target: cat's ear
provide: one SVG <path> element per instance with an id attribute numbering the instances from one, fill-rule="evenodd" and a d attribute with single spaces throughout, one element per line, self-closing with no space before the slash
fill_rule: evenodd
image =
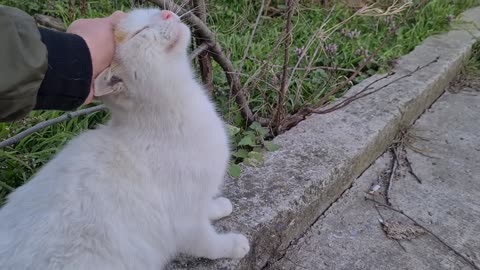
<path id="1" fill-rule="evenodd" d="M 112 67 L 108 67 L 97 76 L 94 83 L 94 96 L 99 97 L 123 91 L 125 88 L 124 82 L 119 75 Z"/>

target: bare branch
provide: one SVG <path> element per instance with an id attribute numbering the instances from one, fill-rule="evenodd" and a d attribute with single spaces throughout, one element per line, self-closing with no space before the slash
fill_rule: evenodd
<path id="1" fill-rule="evenodd" d="M 59 117 L 42 122 L 37 124 L 32 127 L 27 129 L 8 139 L 0 143 L 0 148 L 2 148 L 18 142 L 25 137 L 34 133 L 44 128 L 70 119 L 79 116 L 88 114 L 99 111 L 106 110 L 105 105 L 99 105 L 97 106 L 72 112 L 66 113 Z"/>
<path id="2" fill-rule="evenodd" d="M 202 51 L 198 57 L 198 61 L 200 72 L 201 77 L 203 82 L 207 89 L 210 94 L 212 94 L 214 90 L 213 79 L 213 69 L 212 62 L 210 56 L 207 51 Z M 204 0 L 192 0 L 192 9 L 197 16 L 206 24 L 207 16 L 206 4 Z M 201 39 L 196 39 L 196 46 L 200 46 L 204 44 Z"/>
<path id="3" fill-rule="evenodd" d="M 286 0 L 287 9 L 286 18 L 285 28 L 284 33 L 285 37 L 284 54 L 284 58 L 282 78 L 278 101 L 274 119 L 273 119 L 275 126 L 279 126 L 279 124 L 282 120 L 284 116 L 285 112 L 284 104 L 285 100 L 285 96 L 289 86 L 290 82 L 288 75 L 289 53 L 289 51 L 293 41 L 292 38 L 292 17 L 294 12 L 294 8 L 296 4 L 296 0 Z"/>

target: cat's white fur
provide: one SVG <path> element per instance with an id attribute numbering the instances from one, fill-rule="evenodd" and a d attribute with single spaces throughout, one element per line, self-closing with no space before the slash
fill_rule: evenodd
<path id="1" fill-rule="evenodd" d="M 0 211 L 0 269 L 5 270 L 61 269 L 80 270 L 160 270 L 178 252 L 211 259 L 224 258 L 241 258 L 249 252 L 249 243 L 245 236 L 235 233 L 217 233 L 209 221 L 229 215 L 233 209 L 230 201 L 224 197 L 215 198 L 223 181 L 229 156 L 228 141 L 224 126 L 204 90 L 194 77 L 186 51 L 190 38 L 190 30 L 175 16 L 165 21 L 158 9 L 133 10 L 116 28 L 128 34 L 125 41 L 118 46 L 115 61 L 118 65 L 101 79 L 116 79 L 105 83 L 104 87 L 113 86 L 110 94 L 102 97 L 112 113 L 112 119 L 105 126 L 83 133 L 67 144 L 63 150 L 39 171 L 35 177 L 10 195 L 6 204 Z M 102 87 L 101 81 L 96 87 Z"/>

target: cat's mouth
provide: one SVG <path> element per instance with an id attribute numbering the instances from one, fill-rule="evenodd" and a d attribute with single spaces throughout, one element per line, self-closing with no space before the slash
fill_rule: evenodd
<path id="1" fill-rule="evenodd" d="M 137 35 L 144 31 L 145 30 L 151 28 L 148 26 L 146 26 L 138 30 L 132 34 L 131 38 L 133 38 Z"/>

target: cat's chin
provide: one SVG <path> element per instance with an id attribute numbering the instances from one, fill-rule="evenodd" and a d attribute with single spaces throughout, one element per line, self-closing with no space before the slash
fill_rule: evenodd
<path id="1" fill-rule="evenodd" d="M 190 29 L 184 24 L 182 23 L 178 23 L 178 24 L 174 26 L 174 30 L 173 30 L 176 34 L 170 45 L 168 46 L 167 50 L 170 51 L 186 51 L 190 43 L 191 35 Z"/>

